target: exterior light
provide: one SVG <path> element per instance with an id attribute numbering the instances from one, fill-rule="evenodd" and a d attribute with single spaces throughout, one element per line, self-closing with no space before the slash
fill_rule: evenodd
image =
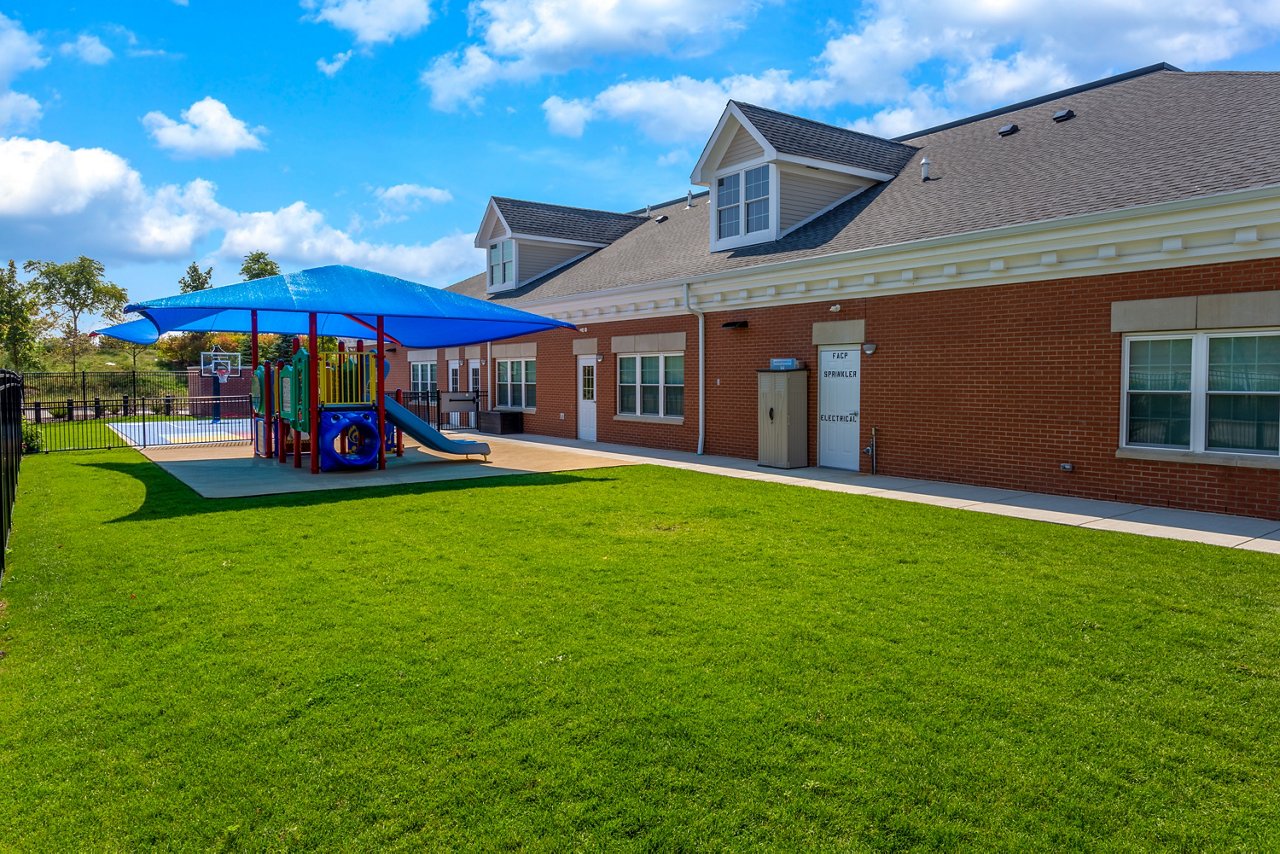
<path id="1" fill-rule="evenodd" d="M 861 348 L 863 353 L 868 356 L 873 355 L 877 349 L 877 344 L 868 342 L 869 343 L 863 343 Z"/>

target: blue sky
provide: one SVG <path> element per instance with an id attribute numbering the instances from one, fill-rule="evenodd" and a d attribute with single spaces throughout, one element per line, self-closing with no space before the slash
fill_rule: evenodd
<path id="1" fill-rule="evenodd" d="M 58 3 L 0 1 L 0 257 L 66 259 L 85 253 L 105 261 L 110 276 L 139 299 L 171 293 L 189 261 L 215 266 L 215 282 L 232 282 L 244 253 L 265 248 L 289 270 L 341 261 L 441 286 L 482 269 L 471 239 L 490 194 L 625 211 L 684 194 L 693 163 L 729 96 L 884 135 L 894 135 L 1160 60 L 1190 69 L 1280 69 L 1280 0 L 1229 3 L 1210 0 L 1023 2 L 1012 0 L 890 0 L 860 4 L 760 2 L 749 0 L 471 0 L 209 0 Z"/>

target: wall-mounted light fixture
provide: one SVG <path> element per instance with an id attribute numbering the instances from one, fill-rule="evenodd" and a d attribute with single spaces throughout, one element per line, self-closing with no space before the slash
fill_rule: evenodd
<path id="1" fill-rule="evenodd" d="M 861 347 L 863 353 L 868 356 L 873 355 L 877 349 L 877 344 L 869 342 L 867 343 L 863 343 Z"/>
<path id="2" fill-rule="evenodd" d="M 729 321 L 722 324 L 722 329 L 744 329 L 748 328 L 749 322 L 745 320 L 739 320 L 735 321 Z"/>
<path id="3" fill-rule="evenodd" d="M 597 363 L 601 363 L 605 360 L 603 359 L 605 358 L 603 354 L 598 354 L 597 353 L 596 358 Z"/>
<path id="4" fill-rule="evenodd" d="M 829 311 L 833 313 L 837 313 L 837 312 L 841 311 L 841 304 L 836 304 L 829 307 Z"/>
<path id="5" fill-rule="evenodd" d="M 487 360 L 483 359 L 481 361 L 481 366 L 483 367 L 487 367 Z"/>

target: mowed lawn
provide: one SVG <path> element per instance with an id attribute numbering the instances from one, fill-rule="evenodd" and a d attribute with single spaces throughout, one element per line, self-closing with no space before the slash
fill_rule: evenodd
<path id="1" fill-rule="evenodd" d="M 33 851 L 164 848 L 369 848 L 1010 850 L 1063 848 L 1280 850 L 1280 557 L 647 467 L 229 501 L 204 501 L 132 451 L 36 456 L 24 462 L 0 631 L 0 846 Z"/>

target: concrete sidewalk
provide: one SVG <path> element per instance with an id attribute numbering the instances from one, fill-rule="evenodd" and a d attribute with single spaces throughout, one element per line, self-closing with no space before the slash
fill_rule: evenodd
<path id="1" fill-rule="evenodd" d="M 906 501 L 1054 523 L 1210 544 L 1280 554 L 1280 521 L 1156 507 L 961 484 L 864 474 L 816 467 L 788 470 L 765 469 L 748 460 L 562 439 L 524 434 L 484 438 L 492 444 L 516 443 L 548 446 L 567 451 L 612 459 L 621 464 L 647 463 L 733 477 Z"/>

